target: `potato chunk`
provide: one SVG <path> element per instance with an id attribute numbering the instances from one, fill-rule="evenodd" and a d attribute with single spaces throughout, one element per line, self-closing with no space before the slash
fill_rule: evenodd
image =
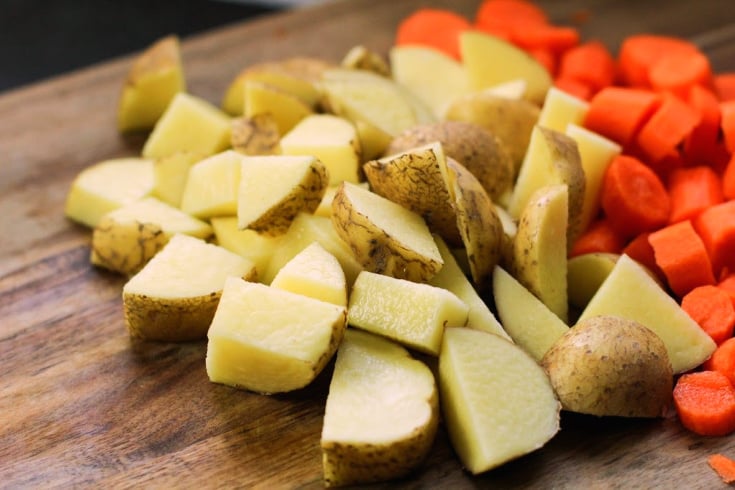
<path id="1" fill-rule="evenodd" d="M 346 315 L 345 308 L 301 295 L 232 277 L 226 281 L 219 305 L 208 332 L 206 368 L 209 379 L 213 382 L 267 394 L 291 391 L 307 386 L 321 371 L 334 354 L 344 335 Z"/>
<path id="2" fill-rule="evenodd" d="M 437 390 L 433 375 L 427 366 L 410 356 L 407 350 L 389 340 L 361 331 L 348 329 L 338 354 L 326 404 L 321 440 L 325 485 L 329 487 L 383 481 L 406 475 L 424 460 L 433 444 L 438 425 L 439 414 Z"/>
<path id="3" fill-rule="evenodd" d="M 123 288 L 123 306 L 126 325 L 131 336 L 135 338 L 176 342 L 203 339 L 215 312 L 227 277 L 232 276 L 255 280 L 255 268 L 252 262 L 220 247 L 186 235 L 175 235 L 155 257 L 149 261 L 143 269 L 127 281 Z"/>

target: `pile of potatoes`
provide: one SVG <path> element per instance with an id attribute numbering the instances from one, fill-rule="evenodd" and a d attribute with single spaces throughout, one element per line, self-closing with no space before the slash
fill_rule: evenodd
<path id="1" fill-rule="evenodd" d="M 369 440 L 340 441 L 330 424 L 351 402 L 336 402 L 341 368 L 335 370 L 323 437 L 326 484 L 338 485 L 388 479 L 414 470 L 429 450 L 439 418 L 437 396 L 446 397 L 448 432 L 465 467 L 477 474 L 538 448 L 556 434 L 560 409 L 600 416 L 660 417 L 670 400 L 673 375 L 698 365 L 714 351 L 714 344 L 640 265 L 625 257 L 597 256 L 568 261 L 568 249 L 597 213 L 599 185 L 606 166 L 621 148 L 581 126 L 587 104 L 553 88 L 542 67 L 508 43 L 475 32 L 462 37 L 463 49 L 483 56 L 466 56 L 464 65 L 426 47 L 395 47 L 387 60 L 361 46 L 350 50 L 340 64 L 300 57 L 255 64 L 233 77 L 219 107 L 187 92 L 177 38 L 161 39 L 137 58 L 123 87 L 118 113 L 119 131 L 151 131 L 139 156 L 97 163 L 84 170 L 71 185 L 65 215 L 92 229 L 91 263 L 128 277 L 122 293 L 125 319 L 131 337 L 173 342 L 208 338 L 207 370 L 212 381 L 260 393 L 291 391 L 308 385 L 344 346 L 344 365 L 387 361 L 393 374 L 416 370 L 412 352 L 437 359 L 439 367 L 420 393 L 416 406 L 430 414 L 421 427 L 398 427 L 420 432 L 425 441 L 417 446 L 398 430 L 380 443 L 391 450 L 371 454 Z M 464 409 L 490 414 L 500 405 L 537 410 L 545 423 L 508 434 L 500 433 L 503 421 L 479 421 Z M 495 398 L 462 391 L 467 362 L 486 364 L 505 393 Z M 514 450 L 485 453 L 488 445 L 517 444 Z M 354 329 L 376 335 L 378 342 L 347 333 Z M 479 377 L 474 386 L 490 390 L 491 379 Z M 523 401 L 528 392 L 537 395 L 537 402 Z M 418 450 L 410 459 L 400 448 Z M 472 330 L 470 338 L 452 328 Z"/>

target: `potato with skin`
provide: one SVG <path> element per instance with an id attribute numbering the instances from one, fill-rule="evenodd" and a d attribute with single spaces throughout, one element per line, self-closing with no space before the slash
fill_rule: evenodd
<path id="1" fill-rule="evenodd" d="M 495 203 L 512 188 L 515 170 L 511 156 L 501 140 L 489 131 L 475 123 L 460 121 L 443 121 L 431 124 L 418 125 L 408 129 L 393 139 L 385 153 L 391 155 L 434 142 L 440 142 L 446 156 L 453 158 L 470 171 L 480 182 Z"/>
<path id="2" fill-rule="evenodd" d="M 343 58 L 340 64 L 342 68 L 364 70 L 372 72 L 382 76 L 389 77 L 391 70 L 385 59 L 379 54 L 363 45 L 357 45 L 350 49 Z"/>
<path id="3" fill-rule="evenodd" d="M 513 179 L 515 179 L 521 167 L 531 136 L 532 131 L 538 120 L 540 108 L 527 100 L 507 98 L 486 92 L 474 92 L 455 99 L 448 108 L 445 116 L 447 120 L 468 122 L 476 124 L 488 130 L 499 139 L 510 155 L 514 165 Z"/>
<path id="4" fill-rule="evenodd" d="M 361 484 L 389 480 L 406 475 L 423 462 L 432 447 L 439 423 L 439 411 L 437 386 L 431 371 L 426 365 L 412 357 L 406 349 L 387 339 L 359 330 L 348 329 L 339 349 L 327 399 L 320 443 L 323 463 L 324 482 L 327 487 Z"/>
<path id="5" fill-rule="evenodd" d="M 279 147 L 280 135 L 278 126 L 273 116 L 269 113 L 262 113 L 249 117 L 237 117 L 232 120 L 231 133 L 231 143 L 234 150 L 247 155 L 273 155 L 280 153 L 280 145 Z"/>
<path id="6" fill-rule="evenodd" d="M 332 202 L 333 210 L 331 218 L 338 235 L 350 246 L 354 255 L 366 270 L 404 279 L 420 282 L 428 281 L 443 265 L 440 253 L 426 224 L 420 215 L 355 184 L 343 182 L 338 189 Z"/>
<path id="7" fill-rule="evenodd" d="M 543 358 L 542 365 L 547 372 L 564 410 L 599 416 L 642 417 L 660 417 L 671 399 L 673 384 L 672 367 L 664 343 L 654 332 L 636 321 L 614 316 L 592 316 L 578 323 L 556 342 Z"/>
<path id="8" fill-rule="evenodd" d="M 372 191 L 422 216 L 429 228 L 453 246 L 462 246 L 462 239 L 457 224 L 457 217 L 448 188 L 442 175 L 441 167 L 445 159 L 443 145 L 437 141 L 399 151 L 386 157 L 364 163 L 363 170 Z"/>
<path id="9" fill-rule="evenodd" d="M 530 199 L 519 220 L 516 236 L 514 240 L 513 269 L 513 276 L 538 298 L 565 323 L 568 319 L 567 264 L 567 246 L 566 241 L 568 197 L 566 184 L 542 187 Z"/>

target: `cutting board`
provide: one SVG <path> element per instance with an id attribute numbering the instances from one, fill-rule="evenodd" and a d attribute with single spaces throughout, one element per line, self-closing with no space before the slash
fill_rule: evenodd
<path id="1" fill-rule="evenodd" d="M 119 90 L 132 58 L 125 57 L 0 95 L 0 487 L 201 487 L 322 488 L 319 437 L 330 372 L 329 367 L 310 387 L 287 395 L 264 396 L 209 383 L 204 366 L 205 342 L 178 344 L 134 342 L 126 334 L 121 307 L 122 278 L 89 265 L 90 231 L 63 218 L 63 203 L 73 177 L 86 166 L 100 160 L 139 153 L 144 135 L 124 137 L 115 132 L 115 111 Z M 735 439 L 698 437 L 683 430 L 675 419 L 639 420 L 600 419 L 563 414 L 561 432 L 545 448 L 477 477 L 463 470 L 441 428 L 427 462 L 409 478 L 381 486 L 420 488 L 715 488 L 722 484 L 705 461 L 715 451 L 735 456 Z M 183 41 L 183 56 L 190 92 L 218 104 L 233 75 L 251 63 L 293 55 L 313 55 L 337 61 L 354 45 L 361 43 L 386 54 L 398 20 L 423 3 L 446 7 L 470 15 L 478 1 L 443 1 L 347 0 L 337 3 L 299 9 L 211 31 Z M 735 70 L 735 14 L 730 0 L 621 2 L 613 0 L 548 2 L 541 2 L 555 23 L 577 23 L 585 38 L 599 38 L 614 50 L 626 34 L 644 31 L 681 35 L 696 40 L 711 57 L 715 70 Z"/>

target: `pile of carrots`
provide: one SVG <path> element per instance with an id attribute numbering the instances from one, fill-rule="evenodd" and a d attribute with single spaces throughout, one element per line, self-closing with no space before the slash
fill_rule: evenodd
<path id="1" fill-rule="evenodd" d="M 674 392 L 674 403 L 683 426 L 701 435 L 723 435 L 735 432 L 735 200 L 735 73 L 714 73 L 708 59 L 693 42 L 681 38 L 652 34 L 633 35 L 625 39 L 616 55 L 598 40 L 583 40 L 577 28 L 553 24 L 543 10 L 528 0 L 483 0 L 472 20 L 447 10 L 423 8 L 402 20 L 396 34 L 396 45 L 415 44 L 430 46 L 460 60 L 459 33 L 472 28 L 503 38 L 526 51 L 548 69 L 557 87 L 589 103 L 584 126 L 621 145 L 623 151 L 607 167 L 600 194 L 600 215 L 574 244 L 572 255 L 593 252 L 626 253 L 656 273 L 684 309 L 719 345 L 713 356 L 699 369 L 679 377 Z"/>

